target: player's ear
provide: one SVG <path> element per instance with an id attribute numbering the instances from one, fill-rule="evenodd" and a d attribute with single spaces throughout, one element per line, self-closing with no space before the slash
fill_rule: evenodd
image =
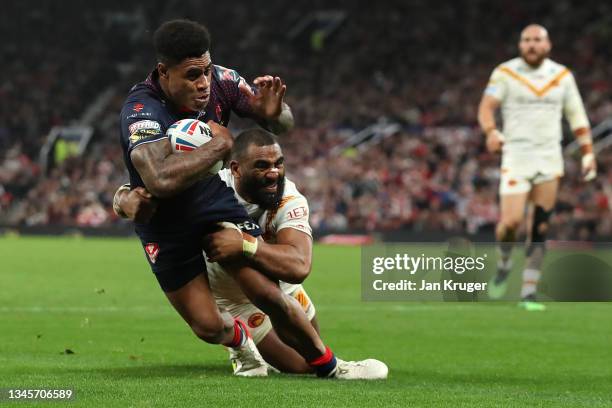
<path id="1" fill-rule="evenodd" d="M 229 166 L 229 167 L 234 177 L 239 177 L 241 176 L 240 167 L 238 162 L 234 160 L 231 160 Z"/>
<path id="2" fill-rule="evenodd" d="M 158 62 L 157 66 L 157 70 L 160 78 L 162 78 L 167 79 L 168 75 L 168 68 L 164 63 Z"/>

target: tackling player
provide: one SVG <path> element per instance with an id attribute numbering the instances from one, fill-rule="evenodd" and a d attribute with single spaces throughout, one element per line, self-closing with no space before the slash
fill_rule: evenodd
<path id="1" fill-rule="evenodd" d="M 231 111 L 254 118 L 263 125 L 272 128 L 286 128 L 291 125 L 283 99 L 286 88 L 278 78 L 261 77 L 256 80 L 257 90 L 252 90 L 236 72 L 212 64 L 210 53 L 210 38 L 205 26 L 186 20 L 174 20 L 161 25 L 153 35 L 159 63 L 146 80 L 131 89 L 120 114 L 121 142 L 132 189 L 146 187 L 158 200 L 158 208 L 149 223 L 135 223 L 135 230 L 141 241 L 148 261 L 162 289 L 170 302 L 197 336 L 206 342 L 234 347 L 254 375 L 264 375 L 265 364 L 259 355 L 244 324 L 219 311 L 210 290 L 201 249 L 201 238 L 217 229 L 220 221 L 239 225 L 250 234 L 257 236 L 260 230 L 236 199 L 233 193 L 218 176 L 210 176 L 207 170 L 230 152 L 233 141 L 229 131 L 216 123 L 227 124 Z M 335 356 L 323 343 L 297 302 L 282 292 L 274 282 L 242 261 L 223 264 L 250 299 L 271 317 L 281 338 L 298 351 L 320 376 L 334 375 L 337 369 Z M 183 118 L 196 118 L 208 121 L 214 136 L 210 142 L 187 154 L 175 155 L 165 134 L 171 124 Z"/>
<path id="2" fill-rule="evenodd" d="M 535 24 L 526 27 L 521 34 L 519 44 L 520 57 L 502 63 L 493 71 L 480 103 L 478 117 L 481 128 L 486 135 L 486 144 L 489 152 L 502 152 L 501 174 L 499 191 L 500 195 L 501 217 L 496 229 L 496 236 L 500 257 L 497 274 L 488 285 L 490 298 L 499 298 L 505 293 L 508 276 L 511 270 L 511 252 L 518 228 L 525 216 L 525 208 L 528 201 L 533 205 L 528 222 L 528 233 L 527 260 L 524 270 L 520 305 L 528 310 L 544 310 L 545 306 L 536 302 L 536 288 L 541 274 L 540 270 L 545 252 L 545 241 L 551 215 L 555 205 L 560 177 L 564 174 L 561 142 L 562 136 L 561 117 L 565 116 L 581 147 L 582 157 L 582 172 L 585 182 L 596 177 L 596 164 L 593 152 L 590 125 L 574 77 L 568 68 L 547 58 L 552 47 L 546 28 Z M 503 132 L 498 129 L 495 119 L 495 112 L 500 106 L 503 120 Z"/>
<path id="3" fill-rule="evenodd" d="M 241 133 L 235 140 L 230 167 L 218 173 L 228 186 L 233 188 L 239 202 L 244 205 L 250 215 L 262 224 L 264 241 L 258 241 L 256 253 L 248 258 L 254 267 L 280 282 L 281 289 L 300 303 L 315 329 L 319 331 L 314 305 L 301 284 L 310 273 L 312 250 L 311 228 L 308 222 L 309 214 L 308 203 L 292 182 L 285 178 L 284 159 L 281 149 L 273 135 L 261 129 L 251 129 Z M 274 330 L 268 316 L 250 302 L 230 275 L 216 261 L 228 261 L 243 257 L 243 237 L 230 228 L 206 236 L 205 243 L 207 250 L 207 267 L 209 280 L 218 305 L 231 313 L 233 317 L 248 322 L 254 341 L 267 362 L 282 372 L 295 373 L 313 373 L 312 369 L 296 351 L 282 341 Z M 337 379 L 377 379 L 386 378 L 388 370 L 384 363 L 371 359 L 355 362 L 339 361 Z M 128 196 L 126 192 L 117 191 L 117 200 L 128 217 L 146 220 L 154 211 L 154 204 L 136 195 Z M 230 349 L 230 358 L 234 365 L 235 374 L 243 370 L 235 352 Z"/>

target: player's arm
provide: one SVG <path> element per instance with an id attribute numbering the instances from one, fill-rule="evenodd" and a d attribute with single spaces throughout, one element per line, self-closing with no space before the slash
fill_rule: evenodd
<path id="1" fill-rule="evenodd" d="M 481 128 L 486 137 L 486 141 L 487 149 L 492 153 L 500 151 L 502 145 L 504 141 L 503 134 L 498 130 L 495 115 L 496 111 L 500 106 L 506 91 L 506 80 L 503 73 L 496 69 L 493 72 L 485 90 L 478 109 L 478 121 Z"/>
<path id="2" fill-rule="evenodd" d="M 575 81 L 573 75 L 569 76 L 569 87 L 564 99 L 564 113 L 568 121 L 574 135 L 579 143 L 582 156 L 582 174 L 585 181 L 589 181 L 595 178 L 597 173 L 595 156 L 593 150 L 591 131 L 589 121 L 585 110 L 584 105 Z"/>
<path id="3" fill-rule="evenodd" d="M 254 268 L 272 278 L 290 283 L 302 283 L 310 273 L 312 254 L 312 238 L 306 233 L 293 228 L 284 228 L 277 232 L 276 243 L 270 244 L 260 239 L 256 240 L 244 233 L 240 233 L 233 228 L 226 228 L 207 236 L 204 240 L 204 248 L 208 259 L 212 262 L 230 261 L 237 258 L 247 258 Z"/>
<path id="4" fill-rule="evenodd" d="M 118 188 L 113 197 L 113 210 L 119 217 L 129 219 L 138 223 L 148 223 L 154 214 L 157 208 L 158 202 L 146 189 L 139 187 L 131 189 L 130 184 L 124 184 Z"/>
<path id="5" fill-rule="evenodd" d="M 268 75 L 257 77 L 253 83 L 257 88 L 253 89 L 241 78 L 239 85 L 239 90 L 249 106 L 250 116 L 257 121 L 265 128 L 278 135 L 286 132 L 293 128 L 294 124 L 294 119 L 290 107 L 284 101 L 284 97 L 287 87 L 279 77 L 274 77 Z"/>
<path id="6" fill-rule="evenodd" d="M 504 138 L 502 134 L 497 128 L 495 117 L 495 113 L 500 105 L 500 101 L 494 97 L 484 94 L 479 105 L 478 114 L 478 120 L 481 128 L 486 137 L 486 145 L 489 152 L 494 153 L 500 151 L 502 145 L 504 141 Z"/>
<path id="7" fill-rule="evenodd" d="M 281 113 L 275 118 L 268 119 L 266 122 L 267 127 L 273 134 L 279 135 L 287 132 L 294 127 L 294 120 L 292 112 L 289 106 L 283 101 L 281 108 Z"/>
<path id="8" fill-rule="evenodd" d="M 189 187 L 199 180 L 209 176 L 208 171 L 216 163 L 224 158 L 230 152 L 233 142 L 232 136 L 229 130 L 212 122 L 208 122 L 213 134 L 212 140 L 188 153 L 178 154 L 173 154 L 172 148 L 168 139 L 164 138 L 154 142 L 141 144 L 133 148 L 130 154 L 131 159 L 145 185 L 147 190 L 157 197 L 169 197 L 181 192 Z"/>
<path id="9" fill-rule="evenodd" d="M 276 244 L 269 244 L 262 240 L 258 240 L 258 248 L 254 255 L 250 258 L 255 268 L 264 272 L 269 277 L 291 283 L 302 283 L 308 276 L 311 270 L 312 250 L 312 238 L 307 234 L 293 228 L 285 228 L 276 233 Z"/>

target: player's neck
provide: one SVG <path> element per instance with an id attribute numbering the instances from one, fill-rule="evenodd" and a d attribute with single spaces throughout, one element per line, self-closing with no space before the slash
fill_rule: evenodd
<path id="1" fill-rule="evenodd" d="M 535 64 L 532 64 L 528 62 L 525 58 L 521 57 L 522 60 L 524 64 L 528 67 L 533 70 L 536 70 L 540 68 L 545 63 L 546 59 L 547 58 L 542 59 L 542 60 Z"/>

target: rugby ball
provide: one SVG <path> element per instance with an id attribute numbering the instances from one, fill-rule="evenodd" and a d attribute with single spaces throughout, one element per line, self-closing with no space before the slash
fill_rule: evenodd
<path id="1" fill-rule="evenodd" d="M 174 152 L 188 152 L 208 142 L 212 139 L 212 132 L 210 128 L 206 123 L 193 119 L 183 119 L 176 122 L 169 127 L 166 133 L 169 139 Z M 219 161 L 209 169 L 209 173 L 213 174 L 217 174 L 219 170 L 223 167 L 223 161 Z"/>

